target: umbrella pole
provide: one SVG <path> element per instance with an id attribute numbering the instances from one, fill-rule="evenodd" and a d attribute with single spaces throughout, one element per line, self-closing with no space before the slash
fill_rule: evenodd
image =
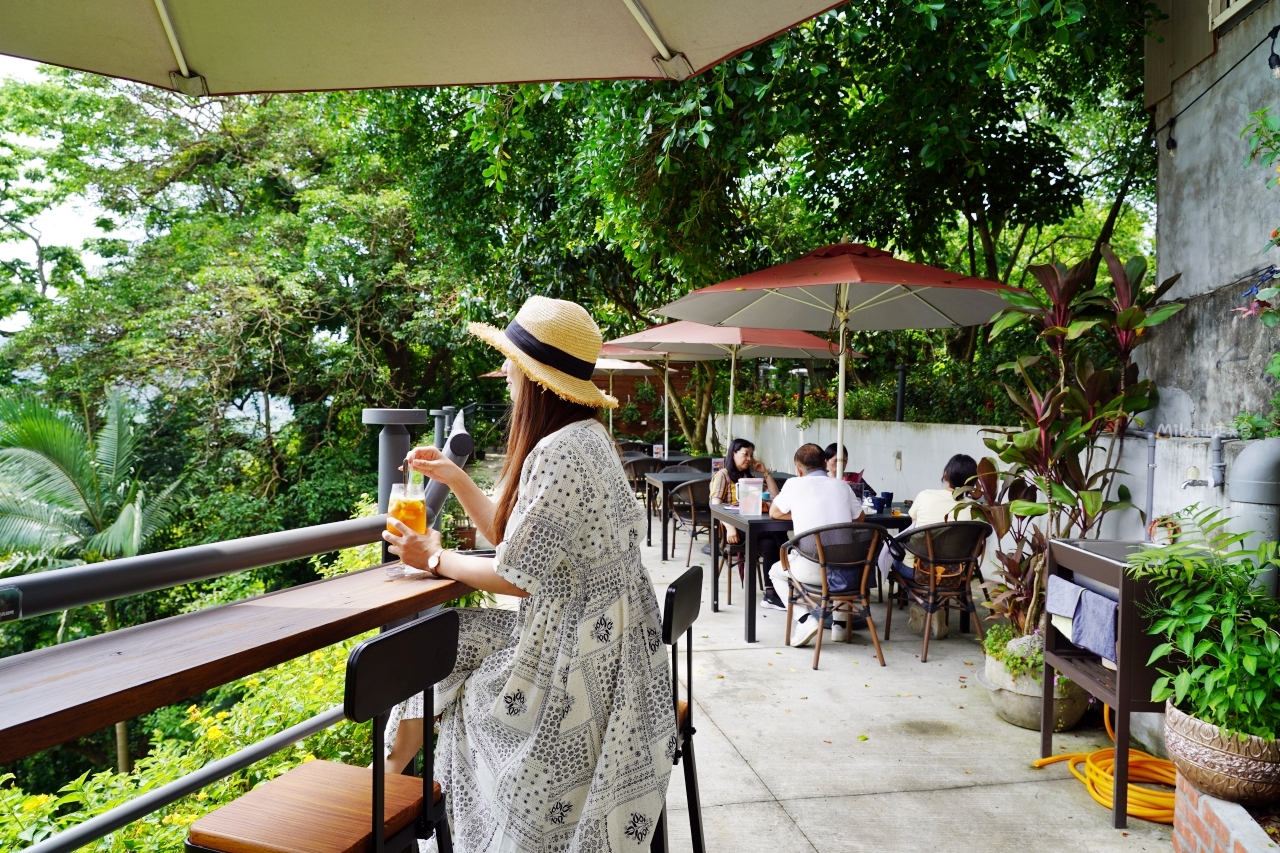
<path id="1" fill-rule="evenodd" d="M 614 438 L 614 412 L 611 407 L 609 410 L 609 430 L 611 438 Z M 613 379 L 614 373 L 613 371 L 609 371 L 609 395 L 613 397 Z"/>
<path id="2" fill-rule="evenodd" d="M 670 380 L 669 375 L 669 355 L 665 355 L 663 362 L 664 410 L 664 434 L 663 453 L 664 457 L 668 455 L 669 439 L 669 400 L 670 396 L 669 391 Z"/>
<path id="3" fill-rule="evenodd" d="M 839 340 L 839 368 L 837 414 L 837 433 L 836 448 L 837 462 L 836 473 L 837 477 L 842 476 L 847 462 L 844 452 L 844 433 L 846 382 L 846 344 L 848 316 L 847 284 L 840 284 L 839 288 L 838 301 L 838 313 L 840 321 Z"/>
<path id="4" fill-rule="evenodd" d="M 727 428 L 728 438 L 727 440 L 730 444 L 734 438 L 734 432 L 733 423 L 735 404 L 736 372 L 736 363 L 737 347 L 730 348 L 731 356 L 731 366 L 728 411 L 728 421 Z"/>

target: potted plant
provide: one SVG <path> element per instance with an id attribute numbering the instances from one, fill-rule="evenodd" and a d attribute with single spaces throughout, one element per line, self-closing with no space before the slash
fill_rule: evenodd
<path id="1" fill-rule="evenodd" d="M 1152 692 L 1152 701 L 1166 701 L 1165 743 L 1171 759 L 1185 778 L 1209 795 L 1246 804 L 1260 804 L 1280 799 L 1280 744 L 1275 740 L 1280 723 L 1280 604 L 1254 582 L 1263 568 L 1277 559 L 1280 543 L 1266 542 L 1254 550 L 1241 546 L 1247 534 L 1229 534 L 1219 510 L 1193 507 L 1176 515 L 1180 528 L 1179 542 L 1145 548 L 1129 558 L 1129 572 L 1152 583 L 1155 597 L 1149 605 L 1151 632 L 1165 639 L 1153 652 L 1150 663 L 1165 661 Z"/>
<path id="2" fill-rule="evenodd" d="M 1011 306 L 994 319 L 991 336 L 1023 323 L 1035 329 L 1045 350 L 1002 366 L 1016 375 L 1018 382 L 1003 386 L 1023 416 L 1020 426 L 996 429 L 984 441 L 996 456 L 980 461 L 977 482 L 962 490 L 976 514 L 994 527 L 996 576 L 985 584 L 992 618 L 1005 618 L 1009 631 L 991 631 L 985 677 L 998 713 L 1011 723 L 1039 729 L 1039 714 L 1023 712 L 1040 702 L 1039 668 L 1028 663 L 1042 660 L 1047 547 L 1051 539 L 1096 537 L 1107 512 L 1132 506 L 1126 488 L 1114 484 L 1123 435 L 1133 413 L 1151 408 L 1156 390 L 1149 380 L 1139 380 L 1133 353 L 1146 339 L 1146 331 L 1176 313 L 1183 306 L 1154 304 L 1176 283 L 1176 276 L 1150 291 L 1142 289 L 1148 264 L 1139 256 L 1123 264 L 1105 243 L 1099 247 L 1111 279 L 1110 285 L 1094 285 L 1097 261 L 1089 258 L 1069 269 L 1059 264 L 1028 266 L 1041 289 L 1003 294 Z M 1054 698 L 1059 728 L 1073 726 L 1088 704 L 1080 688 L 1057 678 Z M 1093 361 L 1104 352 L 1107 362 Z"/>
<path id="3" fill-rule="evenodd" d="M 476 546 L 477 529 L 455 496 L 450 495 L 446 502 L 443 523 L 441 527 L 444 533 L 443 537 L 445 547 L 464 550 L 474 550 Z"/>

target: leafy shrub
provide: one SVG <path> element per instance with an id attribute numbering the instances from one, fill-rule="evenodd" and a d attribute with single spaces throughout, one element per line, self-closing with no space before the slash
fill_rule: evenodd
<path id="1" fill-rule="evenodd" d="M 629 424 L 638 423 L 641 419 L 641 413 L 637 404 L 633 401 L 627 401 L 618 408 L 617 413 L 617 417 L 622 423 Z"/>
<path id="2" fill-rule="evenodd" d="M 1202 510 L 1194 506 L 1175 515 L 1183 534 L 1172 544 L 1145 548 L 1129 558 L 1129 572 L 1135 577 L 1148 579 L 1154 586 L 1153 600 L 1147 604 L 1152 623 L 1149 631 L 1165 639 L 1153 652 L 1148 664 L 1166 660 L 1152 689 L 1152 702 L 1171 698 L 1179 709 L 1222 730 L 1273 739 L 1280 724 L 1280 603 L 1252 584 L 1262 567 L 1275 561 L 1280 545 L 1270 541 L 1251 551 L 1240 546 L 1246 535 L 1226 533 L 1227 520 L 1216 509 Z"/>
<path id="3" fill-rule="evenodd" d="M 227 710 L 212 712 L 192 704 L 186 711 L 186 738 L 156 738 L 150 755 L 138 760 L 132 773 L 122 774 L 111 771 L 83 775 L 65 786 L 55 795 L 29 795 L 16 786 L 11 773 L 0 777 L 0 850 L 18 850 L 126 802 L 341 703 L 346 660 L 351 648 L 364 637 L 357 637 L 280 665 L 237 683 L 243 694 L 239 702 Z M 356 726 L 346 720 L 126 827 L 99 841 L 94 849 L 114 853 L 180 850 L 188 826 L 201 816 L 303 762 L 319 758 L 361 765 L 371 762 L 371 741 L 369 725 Z"/>
<path id="4" fill-rule="evenodd" d="M 634 395 L 636 402 L 644 404 L 652 404 L 658 402 L 659 396 L 651 383 L 646 377 L 642 382 L 637 383 Z"/>

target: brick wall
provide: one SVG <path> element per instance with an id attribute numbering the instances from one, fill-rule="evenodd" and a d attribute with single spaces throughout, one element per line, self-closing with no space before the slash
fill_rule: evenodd
<path id="1" fill-rule="evenodd" d="M 1280 850 L 1280 846 L 1273 842 L 1243 806 L 1203 794 L 1178 773 L 1175 812 L 1172 841 L 1174 853 L 1259 853 Z"/>

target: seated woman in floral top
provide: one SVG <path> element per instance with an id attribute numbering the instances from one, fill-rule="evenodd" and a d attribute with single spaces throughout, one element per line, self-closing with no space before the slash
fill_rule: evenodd
<path id="1" fill-rule="evenodd" d="M 724 467 L 714 474 L 710 488 L 710 504 L 735 504 L 734 488 L 739 480 L 745 477 L 764 477 L 766 491 L 775 497 L 779 491 L 777 484 L 765 465 L 754 457 L 755 445 L 747 439 L 735 438 L 730 444 L 724 460 Z M 759 551 L 764 566 L 772 566 L 777 559 L 781 541 L 770 535 L 760 537 Z M 740 537 L 738 529 L 722 524 L 722 540 L 729 544 L 738 544 Z M 771 588 L 766 587 L 764 598 L 765 603 L 772 606 L 780 604 Z M 739 569 L 740 579 L 744 577 L 744 570 L 740 564 Z"/>

